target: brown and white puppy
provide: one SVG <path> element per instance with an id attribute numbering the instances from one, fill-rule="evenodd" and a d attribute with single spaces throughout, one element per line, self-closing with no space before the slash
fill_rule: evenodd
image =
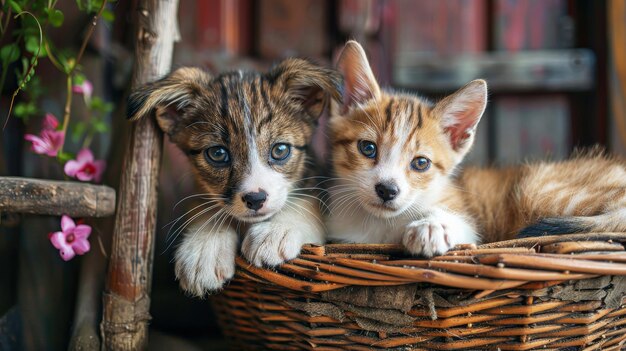
<path id="1" fill-rule="evenodd" d="M 187 154 L 193 168 L 204 202 L 200 207 L 175 254 L 175 270 L 182 287 L 187 291 L 198 296 L 220 288 L 235 273 L 235 258 L 239 245 L 238 230 L 243 235 L 242 254 L 256 266 L 274 266 L 296 257 L 304 243 L 323 243 L 324 231 L 317 199 L 299 187 L 307 176 L 307 151 L 317 119 L 331 96 L 338 99 L 338 86 L 340 79 L 335 72 L 301 59 L 287 59 L 264 74 L 256 72 L 232 72 L 213 77 L 199 68 L 180 68 L 161 80 L 145 85 L 132 93 L 129 100 L 128 115 L 132 120 L 147 116 L 154 111 L 159 126 L 181 150 Z"/>

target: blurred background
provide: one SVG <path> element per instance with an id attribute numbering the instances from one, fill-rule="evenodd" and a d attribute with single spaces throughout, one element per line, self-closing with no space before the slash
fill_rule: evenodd
<path id="1" fill-rule="evenodd" d="M 503 165 L 540 158 L 563 159 L 576 147 L 589 147 L 598 144 L 617 154 L 626 154 L 626 103 L 624 98 L 626 83 L 626 13 L 623 1 L 562 0 L 180 0 L 179 14 L 180 40 L 175 49 L 174 67 L 189 65 L 204 67 L 214 72 L 242 68 L 264 70 L 278 60 L 292 56 L 307 57 L 330 66 L 347 39 L 356 39 L 364 45 L 380 84 L 434 98 L 442 97 L 475 78 L 485 78 L 490 86 L 490 103 L 478 131 L 476 144 L 467 162 L 479 165 Z M 0 237 L 0 349 L 62 350 L 70 343 L 82 308 L 93 314 L 100 314 L 99 297 L 86 307 L 75 303 L 77 294 L 85 294 L 80 269 L 88 257 L 62 262 L 44 235 L 58 225 L 58 219 L 3 216 Z M 160 185 L 159 218 L 153 276 L 151 311 L 151 349 L 219 349 L 223 344 L 208 302 L 184 296 L 173 276 L 172 245 L 167 239 L 167 223 L 183 213 L 173 205 L 193 191 L 193 178 L 184 156 L 166 140 Z M 116 186 L 120 169 L 114 167 L 124 152 L 124 103 L 132 68 L 133 30 L 136 17 L 135 1 L 119 0 L 107 5 L 115 20 L 99 23 L 90 39 L 82 63 L 84 73 L 94 85 L 94 91 L 112 106 L 104 117 L 109 132 L 98 134 L 92 146 L 99 157 L 109 160 L 111 170 L 105 177 L 105 184 Z M 31 119 L 11 118 L 2 134 L 1 175 L 62 179 L 62 173 L 44 159 L 29 152 L 22 135 L 38 130 L 44 110 L 62 115 L 64 97 L 63 76 L 46 59 L 40 59 L 38 74 L 45 93 L 37 98 L 38 112 Z M 74 1 L 62 1 L 56 6 L 66 12 L 63 30 L 51 28 L 48 34 L 55 45 L 78 49 L 91 17 L 77 10 Z M 111 234 L 95 223 L 91 254 L 106 261 Z M 0 111 L 5 116 L 16 81 L 8 81 L 2 88 Z M 71 103 L 77 119 L 88 115 L 78 100 Z M 92 277 L 92 285 L 98 295 L 102 277 Z M 28 101 L 28 94 L 17 98 Z"/>

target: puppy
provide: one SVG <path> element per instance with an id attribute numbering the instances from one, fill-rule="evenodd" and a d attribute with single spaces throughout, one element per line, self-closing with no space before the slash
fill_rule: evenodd
<path id="1" fill-rule="evenodd" d="M 312 178 L 307 159 L 310 141 L 318 118 L 331 98 L 339 99 L 338 86 L 341 78 L 333 71 L 300 59 L 287 59 L 266 73 L 236 71 L 213 76 L 198 68 L 181 68 L 160 80 L 137 89 L 129 98 L 128 117 L 134 120 L 154 114 L 161 129 L 187 156 L 193 167 L 199 191 L 196 195 L 204 199 L 175 253 L 175 271 L 183 289 L 197 297 L 220 288 L 235 274 L 235 259 L 242 235 L 241 252 L 255 266 L 274 266 L 296 257 L 304 243 L 323 243 L 325 233 L 317 197 L 308 193 L 302 182 Z"/>

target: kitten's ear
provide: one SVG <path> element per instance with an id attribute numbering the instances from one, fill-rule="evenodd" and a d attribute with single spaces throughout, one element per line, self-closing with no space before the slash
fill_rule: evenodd
<path id="1" fill-rule="evenodd" d="M 337 68 L 343 76 L 343 103 L 342 114 L 347 112 L 348 110 L 356 105 L 365 103 L 372 99 L 376 99 L 380 98 L 380 89 L 378 84 L 371 69 L 365 53 L 361 45 L 355 41 L 348 41 L 338 59 L 337 64 Z"/>
<path id="2" fill-rule="evenodd" d="M 467 151 L 472 144 L 474 138 L 475 130 L 485 110 L 487 102 L 487 83 L 483 80 L 478 79 L 471 82 L 451 95 L 446 97 L 435 106 L 434 111 L 435 116 L 438 116 L 444 129 L 450 138 L 450 142 L 454 150 L 461 153 Z"/>
<path id="3" fill-rule="evenodd" d="M 340 95 L 339 89 L 340 77 L 336 71 L 315 64 L 303 59 L 293 58 L 283 61 L 271 69 L 266 75 L 269 81 L 273 84 L 280 85 L 290 97 L 293 101 L 297 103 L 304 112 L 308 114 L 311 118 L 316 119 L 320 116 L 331 98 L 340 101 Z"/>
<path id="4" fill-rule="evenodd" d="M 157 122 L 164 133 L 171 135 L 175 132 L 186 107 L 193 103 L 195 98 L 205 92 L 206 87 L 209 83 L 211 78 L 208 73 L 198 68 L 188 67 L 184 67 L 178 69 L 167 76 L 154 82 L 148 83 L 140 87 L 131 93 L 128 99 L 127 110 L 127 118 L 133 121 L 148 116 L 155 110 Z"/>

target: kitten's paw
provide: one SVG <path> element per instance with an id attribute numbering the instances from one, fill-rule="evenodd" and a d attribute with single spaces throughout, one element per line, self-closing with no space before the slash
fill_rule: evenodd
<path id="1" fill-rule="evenodd" d="M 175 257 L 175 273 L 182 289 L 191 294 L 198 297 L 202 297 L 211 292 L 221 289 L 227 281 L 231 279 L 235 273 L 236 237 L 236 233 L 212 233 L 204 235 L 199 233 L 193 235 L 193 230 L 191 235 L 187 236 L 176 250 Z"/>
<path id="2" fill-rule="evenodd" d="M 284 223 L 274 223 L 270 221 L 252 225 L 242 243 L 242 253 L 248 261 L 259 267 L 268 266 L 273 267 L 281 264 L 298 256 L 304 241 L 305 234 L 298 229 Z"/>
<path id="3" fill-rule="evenodd" d="M 411 254 L 423 256 L 429 258 L 434 256 L 443 254 L 456 245 L 452 237 L 448 232 L 449 227 L 435 219 L 429 219 L 431 218 L 412 222 L 406 227 L 402 242 L 404 246 Z"/>

